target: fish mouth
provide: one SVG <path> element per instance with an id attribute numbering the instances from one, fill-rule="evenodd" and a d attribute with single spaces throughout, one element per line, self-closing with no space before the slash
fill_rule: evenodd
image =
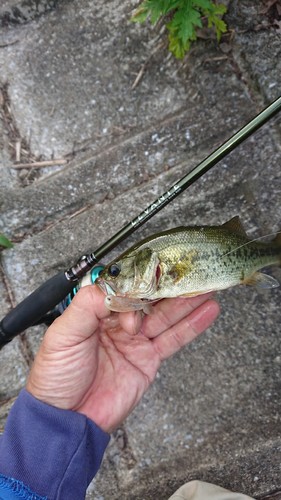
<path id="1" fill-rule="evenodd" d="M 99 277 L 98 277 L 95 282 L 99 287 L 105 294 L 106 295 L 116 295 L 116 292 L 110 283 Z"/>

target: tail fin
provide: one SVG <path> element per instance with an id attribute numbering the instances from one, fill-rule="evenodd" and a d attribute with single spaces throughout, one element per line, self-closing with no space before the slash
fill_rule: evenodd
<path id="1" fill-rule="evenodd" d="M 280 248 L 280 253 L 279 264 L 281 267 L 281 231 L 279 231 L 276 236 L 273 240 L 273 242 L 272 243 Z"/>

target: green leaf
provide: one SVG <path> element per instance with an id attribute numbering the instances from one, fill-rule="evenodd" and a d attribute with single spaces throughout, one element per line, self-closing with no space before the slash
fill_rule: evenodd
<path id="1" fill-rule="evenodd" d="M 183 0 L 144 0 L 136 12 L 132 17 L 131 20 L 137 22 L 143 22 L 149 17 L 152 24 L 156 24 L 160 18 L 166 15 L 171 11 L 177 9 L 181 4 Z"/>
<path id="2" fill-rule="evenodd" d="M 200 13 L 192 8 L 191 4 L 187 2 L 184 8 L 177 11 L 174 15 L 173 19 L 167 25 L 168 30 L 171 32 L 176 40 L 177 37 L 180 43 L 181 41 L 182 47 L 186 47 L 188 42 L 196 38 L 195 29 L 197 27 L 202 27 L 202 23 Z"/>
<path id="3" fill-rule="evenodd" d="M 195 8 L 198 7 L 205 10 L 211 10 L 213 5 L 211 1 L 207 0 L 196 0 L 191 3 L 193 4 Z"/>
<path id="4" fill-rule="evenodd" d="M 2 234 L 0 232 L 0 246 L 7 248 L 11 248 L 13 245 L 11 241 L 6 237 Z"/>
<path id="5" fill-rule="evenodd" d="M 143 22 L 149 17 L 152 24 L 157 23 L 161 17 L 166 21 L 166 27 L 168 30 L 169 46 L 169 50 L 179 59 L 183 58 L 185 54 L 190 48 L 191 42 L 197 39 L 196 29 L 202 27 L 202 17 L 206 17 L 208 21 L 208 27 L 214 28 L 218 42 L 222 35 L 227 29 L 225 22 L 220 17 L 226 12 L 227 8 L 222 4 L 217 4 L 209 0 L 144 0 L 131 20 L 138 22 Z"/>
<path id="6" fill-rule="evenodd" d="M 208 16 L 208 27 L 210 27 L 210 28 L 214 26 L 215 28 L 217 40 L 220 41 L 221 35 L 227 31 L 227 27 L 225 22 L 215 13 L 214 12 Z M 215 7 L 222 7 L 224 8 L 226 6 L 221 6 L 219 5 Z"/>
<path id="7" fill-rule="evenodd" d="M 149 12 L 147 9 L 143 8 L 139 8 L 133 15 L 130 20 L 133 22 L 137 22 L 142 23 L 146 20 L 149 14 Z"/>
<path id="8" fill-rule="evenodd" d="M 221 4 L 212 4 L 213 6 L 213 10 L 214 14 L 215 14 L 220 16 L 225 14 L 227 10 L 227 7 L 225 5 Z"/>
<path id="9" fill-rule="evenodd" d="M 225 33 L 227 31 L 227 27 L 225 22 L 223 20 L 219 19 L 216 22 L 215 27 L 216 25 L 216 35 L 218 42 L 220 41 L 222 33 Z"/>
<path id="10" fill-rule="evenodd" d="M 172 54 L 178 59 L 182 59 L 183 58 L 190 47 L 190 43 L 187 43 L 184 47 L 182 43 L 178 38 L 179 37 L 174 37 L 172 33 L 170 33 L 169 36 L 169 49 Z"/>
<path id="11" fill-rule="evenodd" d="M 165 15 L 167 8 L 167 4 L 168 6 L 170 2 L 166 0 L 147 0 L 144 2 L 144 6 L 149 10 L 150 14 L 150 19 L 152 24 L 156 24 L 160 18 L 161 16 Z"/>

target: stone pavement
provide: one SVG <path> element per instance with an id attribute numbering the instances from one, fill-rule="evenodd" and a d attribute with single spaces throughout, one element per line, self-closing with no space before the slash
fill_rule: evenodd
<path id="1" fill-rule="evenodd" d="M 128 22 L 135 2 L 91 0 L 40 1 L 4 0 L 0 7 L 0 105 L 1 152 L 0 161 L 0 230 L 14 241 L 14 248 L 1 253 L 0 317 L 50 276 L 74 263 L 80 255 L 95 249 L 280 94 L 281 82 L 281 58 L 280 31 L 272 23 L 272 9 L 263 14 L 264 3 L 249 0 L 229 2 L 226 20 L 230 30 L 219 47 L 214 40 L 200 40 L 183 63 L 167 55 L 160 33 L 149 26 L 136 26 Z M 205 480 L 261 498 L 280 498 L 281 484 L 280 355 L 280 289 L 260 293 L 257 289 L 239 287 L 218 294 L 222 312 L 216 324 L 203 336 L 164 364 L 154 384 L 135 411 L 113 435 L 100 472 L 89 488 L 87 499 L 165 499 L 185 481 L 196 478 Z M 250 236 L 254 237 L 280 230 L 281 212 L 280 124 L 281 116 L 277 116 L 115 250 L 108 259 L 144 236 L 162 229 L 185 224 L 219 224 L 239 214 Z M 0 431 L 15 396 L 24 385 L 27 373 L 44 331 L 44 327 L 34 327 L 0 351 Z M 64 158 L 67 162 L 38 169 L 14 169 L 19 153 L 21 163 Z M 138 85 L 133 84 L 143 67 L 143 73 Z M 271 271 L 280 280 L 280 269 Z"/>

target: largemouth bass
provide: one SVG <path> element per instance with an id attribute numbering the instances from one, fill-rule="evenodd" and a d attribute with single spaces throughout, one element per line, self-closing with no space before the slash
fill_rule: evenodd
<path id="1" fill-rule="evenodd" d="M 279 286 L 278 281 L 274 278 L 258 271 L 266 266 L 275 265 L 281 265 L 281 234 L 278 234 L 271 244 L 249 239 L 238 217 L 235 217 L 221 226 L 179 227 L 153 235 L 143 240 L 125 252 L 118 258 L 105 267 L 96 282 L 106 294 L 105 303 L 110 310 L 117 311 L 125 311 L 141 309 L 148 313 L 152 302 L 163 298 L 185 296 L 190 297 L 213 291 L 225 289 L 239 284 L 254 285 L 265 288 L 273 288 Z"/>

